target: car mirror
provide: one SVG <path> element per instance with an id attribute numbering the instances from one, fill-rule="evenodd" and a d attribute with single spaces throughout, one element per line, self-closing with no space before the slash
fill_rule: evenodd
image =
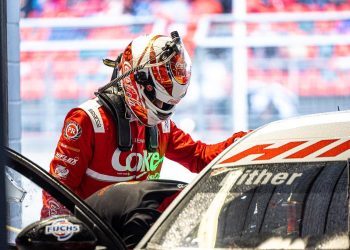
<path id="1" fill-rule="evenodd" d="M 48 249 L 52 250 L 65 249 L 77 249 L 92 250 L 96 248 L 97 243 L 97 239 L 96 237 L 89 227 L 75 217 L 70 215 L 58 215 L 35 222 L 26 227 L 20 232 L 16 238 L 16 245 L 19 250 L 41 250 Z"/>

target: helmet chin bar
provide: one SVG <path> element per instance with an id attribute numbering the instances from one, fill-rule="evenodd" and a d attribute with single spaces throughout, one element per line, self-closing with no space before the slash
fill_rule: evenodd
<path id="1" fill-rule="evenodd" d="M 103 92 L 114 84 L 117 84 L 118 89 L 121 88 L 121 84 L 120 81 L 124 78 L 135 72 L 139 71 L 145 68 L 150 67 L 162 65 L 166 63 L 171 60 L 172 57 L 179 53 L 180 53 L 180 49 L 182 45 L 182 41 L 177 31 L 172 31 L 171 34 L 172 41 L 167 42 L 163 48 L 162 47 L 162 52 L 161 52 L 155 57 L 159 57 L 161 62 L 155 64 L 151 64 L 149 60 L 143 64 L 140 65 L 131 69 L 118 77 L 117 77 L 113 79 L 108 83 L 104 86 L 98 89 L 98 92 Z M 113 61 L 109 59 L 104 59 L 103 61 L 105 65 L 114 67 L 114 69 L 117 65 L 118 59 L 120 59 L 122 55 L 119 55 L 116 61 L 113 64 Z"/>
<path id="2" fill-rule="evenodd" d="M 145 104 L 147 107 L 149 109 L 159 117 L 160 117 L 160 120 L 165 120 L 171 116 L 174 112 L 175 108 L 175 106 L 172 106 L 170 109 L 166 110 L 163 109 L 158 107 L 152 102 L 147 98 L 147 96 L 142 93 L 142 95 L 145 100 Z"/>

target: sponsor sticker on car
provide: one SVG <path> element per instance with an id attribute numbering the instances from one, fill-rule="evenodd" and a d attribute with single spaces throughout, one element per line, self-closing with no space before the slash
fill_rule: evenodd
<path id="1" fill-rule="evenodd" d="M 350 148 L 350 140 L 346 139 L 335 138 L 335 139 L 312 140 L 292 141 L 276 142 L 252 145 L 248 145 L 248 147 L 240 148 L 236 148 L 232 151 L 233 155 L 230 155 L 219 162 L 218 165 L 225 165 L 238 162 L 241 163 L 252 163 L 260 161 L 295 161 L 303 161 L 311 159 L 315 161 L 321 161 L 326 158 L 341 159 L 347 159 Z"/>
<path id="2" fill-rule="evenodd" d="M 58 241 L 65 241 L 71 238 L 74 234 L 75 233 L 80 232 L 80 225 L 74 224 L 70 222 L 66 219 L 56 219 L 52 224 L 45 227 L 45 234 L 47 235 L 51 234 L 55 236 L 55 238 L 56 236 Z"/>
<path id="3" fill-rule="evenodd" d="M 291 185 L 295 180 L 295 179 L 300 177 L 304 174 L 297 172 L 272 172 L 267 169 L 246 169 L 236 180 L 233 184 L 236 185 L 262 185 L 266 184 L 279 185 L 283 184 L 287 185 Z"/>

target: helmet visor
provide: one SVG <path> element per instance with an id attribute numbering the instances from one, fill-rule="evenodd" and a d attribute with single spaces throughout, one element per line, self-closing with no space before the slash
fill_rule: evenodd
<path id="1" fill-rule="evenodd" d="M 145 103 L 148 109 L 152 111 L 160 120 L 167 120 L 173 113 L 175 109 L 175 105 L 173 105 L 167 104 L 155 98 L 154 98 L 152 102 L 150 99 L 146 98 L 145 99 Z"/>
<path id="2" fill-rule="evenodd" d="M 178 53 L 172 58 L 171 59 L 168 64 L 169 65 L 168 69 L 170 69 L 170 73 L 175 81 L 180 84 L 183 85 L 187 84 L 190 78 L 191 74 L 191 61 L 189 56 L 186 51 L 183 50 Z"/>
<path id="3" fill-rule="evenodd" d="M 144 67 L 151 68 L 158 68 L 160 72 L 159 73 L 159 78 L 161 78 L 156 81 L 163 82 L 169 82 L 172 78 L 179 84 L 187 84 L 190 78 L 191 74 L 191 60 L 187 52 L 184 48 L 182 41 L 180 44 L 176 44 L 176 51 L 173 49 L 165 50 L 161 53 L 157 55 L 154 49 L 150 51 L 151 57 L 150 62 Z"/>

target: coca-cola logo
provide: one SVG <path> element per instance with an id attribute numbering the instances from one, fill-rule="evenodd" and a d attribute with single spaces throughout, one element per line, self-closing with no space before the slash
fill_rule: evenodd
<path id="1" fill-rule="evenodd" d="M 142 153 L 136 152 L 122 152 L 118 149 L 116 149 L 113 154 L 112 159 L 112 165 L 115 170 L 119 172 L 132 172 L 139 171 L 144 172 L 155 171 L 158 167 L 164 160 L 164 156 L 162 156 L 157 152 L 149 152 L 144 149 Z"/>

